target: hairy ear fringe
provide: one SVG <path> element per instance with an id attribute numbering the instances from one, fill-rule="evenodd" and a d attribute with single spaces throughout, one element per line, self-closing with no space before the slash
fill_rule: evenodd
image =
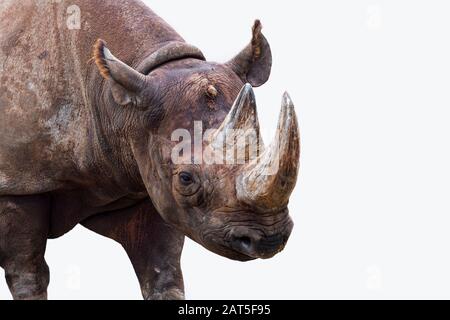
<path id="1" fill-rule="evenodd" d="M 252 42 L 251 40 L 253 50 L 254 60 L 258 59 L 261 54 L 261 35 L 262 25 L 259 19 L 256 19 L 252 28 Z"/>
<path id="2" fill-rule="evenodd" d="M 106 61 L 104 50 L 106 46 L 106 42 L 105 41 L 101 39 L 97 39 L 93 47 L 93 58 L 92 58 L 95 62 L 102 76 L 106 79 L 110 78 L 111 76 L 108 65 Z"/>

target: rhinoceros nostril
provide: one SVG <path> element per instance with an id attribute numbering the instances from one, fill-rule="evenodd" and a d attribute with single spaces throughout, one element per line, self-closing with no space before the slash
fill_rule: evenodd
<path id="1" fill-rule="evenodd" d="M 231 242 L 232 242 L 232 246 L 237 250 L 242 252 L 246 254 L 251 254 L 253 251 L 253 243 L 252 239 L 248 236 L 233 236 Z"/>
<path id="2" fill-rule="evenodd" d="M 251 247 L 252 242 L 250 238 L 246 236 L 242 236 L 244 237 L 240 237 L 239 240 L 238 240 L 243 248 L 249 250 Z"/>

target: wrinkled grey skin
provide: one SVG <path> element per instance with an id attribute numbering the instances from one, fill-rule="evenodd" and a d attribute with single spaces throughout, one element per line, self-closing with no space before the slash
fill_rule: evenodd
<path id="1" fill-rule="evenodd" d="M 0 4 L 0 265 L 5 271 L 7 282 L 14 299 L 46 299 L 49 271 L 44 256 L 47 239 L 60 237 L 79 223 L 98 233 L 118 241 L 125 249 L 135 269 L 145 299 L 183 299 L 184 289 L 179 260 L 186 234 L 210 250 L 232 259 L 245 260 L 270 257 L 283 248 L 292 229 L 286 201 L 273 201 L 263 208 L 256 203 L 242 201 L 236 196 L 235 183 L 240 166 L 174 165 L 170 159 L 170 133 L 177 128 L 193 129 L 193 120 L 202 120 L 205 128 L 217 128 L 221 124 L 245 82 L 258 86 L 266 81 L 270 72 L 270 47 L 254 34 L 253 43 L 227 64 L 212 63 L 191 56 L 167 62 L 155 68 L 138 87 L 132 77 L 120 62 L 106 59 L 106 47 L 96 46 L 94 56 L 92 47 L 98 38 L 104 39 L 111 52 L 123 62 L 135 69 L 149 56 L 169 42 L 185 42 L 170 26 L 139 1 L 87 0 L 68 1 L 2 0 Z M 67 8 L 74 3 L 81 9 L 81 30 L 72 30 L 67 27 Z M 186 171 L 192 179 L 188 184 L 179 177 Z M 210 85 L 217 91 L 211 94 Z"/>

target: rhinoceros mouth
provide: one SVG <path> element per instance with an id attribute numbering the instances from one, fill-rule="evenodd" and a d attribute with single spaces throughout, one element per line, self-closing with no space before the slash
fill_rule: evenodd
<path id="1" fill-rule="evenodd" d="M 234 249 L 229 245 L 221 244 L 214 244 L 213 246 L 209 245 L 204 245 L 207 249 L 219 255 L 229 259 L 239 261 L 244 261 L 242 262 L 258 259 L 258 257 L 253 257 Z"/>

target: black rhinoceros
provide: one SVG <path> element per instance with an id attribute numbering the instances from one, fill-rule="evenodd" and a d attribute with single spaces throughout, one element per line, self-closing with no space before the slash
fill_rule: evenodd
<path id="1" fill-rule="evenodd" d="M 3 0 L 0 5 L 0 265 L 5 271 L 7 282 L 14 299 L 46 299 L 49 270 L 44 258 L 47 239 L 60 237 L 78 224 L 117 241 L 124 247 L 135 269 L 145 299 L 182 299 L 184 295 L 180 258 L 185 235 L 216 253 L 240 261 L 271 257 L 284 248 L 293 226 L 287 210 L 288 200 L 296 182 L 299 163 L 299 134 L 294 109 L 287 93 L 283 98 L 276 140 L 266 148 L 260 139 L 253 87 L 262 85 L 269 77 L 272 59 L 269 44 L 262 34 L 259 20 L 254 23 L 251 43 L 227 63 L 207 62 L 199 49 L 186 43 L 173 29 L 138 0 L 79 0 L 75 1 Z M 188 151 L 175 161 L 173 149 L 182 142 L 172 139 L 178 129 L 193 135 L 198 123 L 202 133 L 211 132 L 200 140 L 200 145 L 217 159 L 224 155 L 225 161 L 200 161 L 203 153 Z M 228 149 L 244 150 L 243 161 L 230 161 Z M 256 140 L 246 140 L 239 145 L 239 136 L 249 130 L 256 134 Z"/>

